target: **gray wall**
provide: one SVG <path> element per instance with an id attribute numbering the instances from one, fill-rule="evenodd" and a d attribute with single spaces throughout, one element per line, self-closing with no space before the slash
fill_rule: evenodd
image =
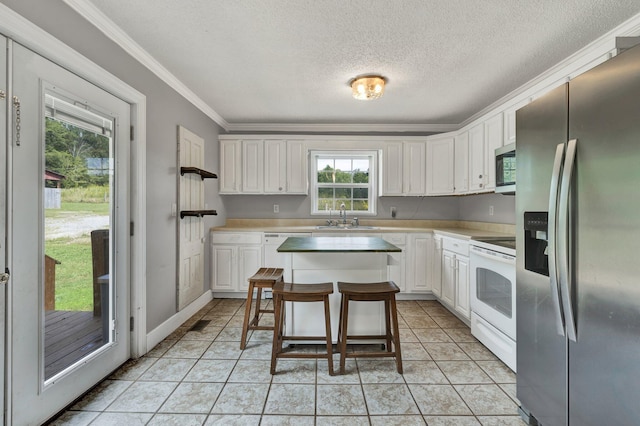
<path id="1" fill-rule="evenodd" d="M 60 0 L 2 0 L 4 4 L 45 30 L 147 96 L 147 195 L 146 202 L 147 214 L 146 223 L 137 226 L 146 226 L 147 238 L 147 332 L 153 329 L 176 313 L 176 218 L 171 217 L 171 205 L 176 202 L 176 169 L 177 125 L 183 125 L 205 139 L 206 167 L 216 173 L 218 166 L 218 146 L 217 139 L 220 129 L 215 123 L 107 38 Z M 226 218 L 219 195 L 217 181 L 206 181 L 206 201 L 210 208 L 219 209 L 220 216 L 206 218 L 205 227 L 222 225 Z M 205 288 L 209 288 L 209 271 L 206 267 Z"/>
<path id="2" fill-rule="evenodd" d="M 397 219 L 461 220 L 500 223 L 515 224 L 515 197 L 496 194 L 480 194 L 476 195 L 449 197 L 378 197 L 378 213 L 375 219 L 391 219 L 390 208 L 396 207 Z M 221 195 L 227 217 L 238 218 L 317 218 L 319 223 L 324 221 L 325 217 L 315 216 L 310 216 L 310 197 L 305 196 L 263 195 Z M 273 213 L 273 204 L 278 204 L 280 213 Z M 494 206 L 494 215 L 489 215 L 489 206 Z M 361 216 L 365 218 L 374 218 L 370 216 Z"/>

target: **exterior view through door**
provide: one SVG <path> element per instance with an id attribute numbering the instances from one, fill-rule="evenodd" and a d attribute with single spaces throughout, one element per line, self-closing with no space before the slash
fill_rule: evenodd
<path id="1" fill-rule="evenodd" d="M 13 93 L 17 98 L 9 159 L 11 175 L 9 228 L 11 284 L 8 288 L 8 415 L 7 424 L 39 424 L 63 408 L 106 376 L 130 357 L 129 328 L 129 131 L 130 109 L 128 104 L 18 44 L 9 42 L 13 63 Z"/>

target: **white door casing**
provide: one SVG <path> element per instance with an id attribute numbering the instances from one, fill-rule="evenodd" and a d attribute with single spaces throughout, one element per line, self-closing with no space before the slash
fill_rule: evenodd
<path id="1" fill-rule="evenodd" d="M 181 310 L 197 298 L 203 294 L 204 280 L 204 221 L 202 217 L 187 216 L 181 219 L 178 214 L 179 225 L 178 270 L 178 310 Z M 178 126 L 178 145 L 179 167 L 191 167 L 204 168 L 204 139 L 184 127 Z M 181 177 L 179 172 L 179 211 L 186 210 L 205 210 L 204 195 L 204 182 L 200 175 L 184 173 Z"/>
<path id="2" fill-rule="evenodd" d="M 11 259 L 12 280 L 8 290 L 8 340 L 9 344 L 7 364 L 8 386 L 8 424 L 33 424 L 42 422 L 74 400 L 127 360 L 130 355 L 129 314 L 130 310 L 129 193 L 129 157 L 130 109 L 128 104 L 68 71 L 16 43 L 11 43 L 10 50 L 13 60 L 13 94 L 20 99 L 21 129 L 19 135 L 15 132 L 9 146 L 10 181 L 9 196 L 11 207 L 9 212 Z M 112 292 L 109 317 L 110 341 L 91 354 L 46 381 L 44 377 L 43 343 L 44 339 L 43 280 L 43 222 L 44 124 L 44 92 L 51 93 L 62 93 L 68 98 L 74 99 L 87 110 L 98 111 L 114 119 L 114 178 L 111 220 L 113 255 L 111 274 Z"/>
<path id="3" fill-rule="evenodd" d="M 6 219 L 5 215 L 6 209 L 6 199 L 8 180 L 6 179 L 7 175 L 7 160 L 6 156 L 7 148 L 7 124 L 6 120 L 7 116 L 7 108 L 9 104 L 9 87 L 6 72 L 6 55 L 0 55 L 0 274 L 7 272 L 6 243 Z M 5 309 L 6 305 L 5 288 L 8 284 L 8 280 L 6 284 L 0 284 L 0 366 L 5 366 Z M 0 386 L 0 424 L 5 424 L 4 409 L 5 393 L 5 386 Z M 7 41 L 5 37 L 0 36 L 0 45 L 4 53 L 6 50 Z M 0 383 L 5 383 L 5 372 L 4 368 L 0 368 Z"/>

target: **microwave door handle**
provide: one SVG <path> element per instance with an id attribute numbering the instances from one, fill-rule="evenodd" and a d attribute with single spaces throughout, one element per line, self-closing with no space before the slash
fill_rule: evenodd
<path id="1" fill-rule="evenodd" d="M 556 258 L 557 222 L 558 192 L 564 156 L 564 144 L 558 144 L 557 146 L 551 179 L 548 216 L 548 258 L 550 289 L 551 297 L 556 320 L 556 327 L 558 335 L 565 336 L 564 320 L 560 300 L 560 291 L 558 283 L 558 267 Z"/>
<path id="2" fill-rule="evenodd" d="M 577 140 L 573 139 L 568 142 L 566 151 L 559 196 L 557 245 L 558 251 L 556 254 L 558 265 L 559 279 L 567 332 L 567 336 L 571 341 L 576 342 L 577 334 L 573 307 L 573 303 L 570 286 L 571 282 L 571 277 L 569 269 L 569 196 L 572 182 L 572 178 L 575 165 L 575 159 L 577 144 Z"/>

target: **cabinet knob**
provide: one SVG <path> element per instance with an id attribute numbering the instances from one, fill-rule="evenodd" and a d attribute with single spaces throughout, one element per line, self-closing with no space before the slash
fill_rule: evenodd
<path id="1" fill-rule="evenodd" d="M 480 183 L 479 186 L 480 187 L 482 188 L 484 184 L 482 183 Z"/>
<path id="2" fill-rule="evenodd" d="M 481 175 L 480 173 L 479 178 L 482 179 L 483 177 L 482 173 Z"/>
<path id="3" fill-rule="evenodd" d="M 281 187 L 279 187 L 279 191 L 282 191 L 284 189 Z"/>

